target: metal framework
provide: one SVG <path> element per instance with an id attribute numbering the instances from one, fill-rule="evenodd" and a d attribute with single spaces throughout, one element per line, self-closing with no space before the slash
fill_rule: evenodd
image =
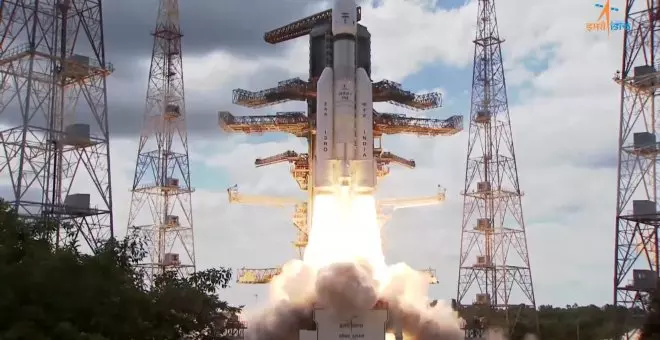
<path id="1" fill-rule="evenodd" d="M 62 227 L 55 238 L 59 245 L 67 236 L 83 240 L 91 251 L 95 251 L 109 238 L 114 236 L 113 225 L 106 84 L 106 78 L 114 69 L 105 57 L 101 0 L 42 0 L 38 1 L 0 0 L 0 129 L 0 175 L 5 183 L 11 184 L 12 195 L 9 199 L 20 215 L 30 218 L 45 218 L 61 227 L 65 224 L 73 227 L 72 233 Z"/>
<path id="2" fill-rule="evenodd" d="M 517 169 L 502 60 L 501 45 L 503 41 L 499 35 L 494 0 L 479 0 L 476 38 L 475 43 L 471 108 L 465 184 L 459 274 L 457 292 L 457 301 L 461 305 L 472 303 L 506 310 L 506 321 L 510 331 L 514 326 L 514 307 L 522 305 L 536 307 L 525 230 Z"/>
<path id="3" fill-rule="evenodd" d="M 220 321 L 222 325 L 222 331 L 220 335 L 222 339 L 233 340 L 244 339 L 245 331 L 247 328 L 247 322 L 234 313 L 230 313 L 229 315 L 222 319 Z"/>
<path id="4" fill-rule="evenodd" d="M 624 32 L 622 65 L 614 80 L 621 85 L 621 94 L 617 190 L 614 290 L 613 298 L 615 305 L 627 308 L 628 312 L 616 319 L 618 335 L 630 338 L 626 331 L 644 317 L 650 293 L 657 288 L 658 274 L 658 225 L 660 225 L 660 215 L 657 210 L 658 194 L 658 153 L 660 146 L 656 140 L 658 117 L 656 102 L 659 84 L 658 77 L 658 50 L 660 41 L 659 30 L 658 3 L 654 1 L 627 0 L 624 17 L 631 30 Z"/>
<path id="5" fill-rule="evenodd" d="M 227 189 L 229 202 L 231 204 L 239 204 L 256 205 L 282 207 L 295 206 L 292 220 L 297 233 L 296 239 L 293 243 L 298 252 L 299 258 L 303 258 L 304 251 L 308 243 L 308 202 L 302 201 L 294 198 L 261 196 L 257 195 L 246 195 L 239 193 L 237 184 Z M 436 195 L 425 197 L 403 198 L 387 199 L 377 201 L 378 217 L 378 222 L 381 227 L 388 221 L 396 210 L 414 207 L 429 206 L 439 204 L 445 201 L 446 197 L 446 191 L 438 185 L 438 191 Z M 288 151 L 283 154 L 293 155 L 297 153 L 292 151 Z M 257 163 L 263 159 L 257 159 Z M 414 161 L 410 161 L 414 165 Z M 269 158 L 278 157 L 274 156 Z"/>
<path id="6" fill-rule="evenodd" d="M 239 105 L 250 108 L 261 108 L 289 101 L 304 101 L 308 99 L 316 97 L 316 85 L 317 79 L 313 79 L 308 82 L 298 78 L 293 78 L 284 81 L 280 81 L 277 86 L 259 91 L 252 91 L 241 89 L 237 89 L 233 90 L 233 103 Z M 373 84 L 373 102 L 386 102 L 395 105 L 413 110 L 427 110 L 437 108 L 442 106 L 442 94 L 438 92 L 433 92 L 421 94 L 416 94 L 402 88 L 402 84 L 387 80 L 382 80 Z"/>
<path id="7" fill-rule="evenodd" d="M 416 162 L 383 150 L 381 141 L 382 135 L 405 134 L 413 134 L 423 136 L 451 136 L 463 130 L 463 117 L 457 115 L 444 119 L 408 117 L 402 114 L 382 113 L 374 111 L 374 126 L 375 146 L 374 151 L 377 162 L 377 177 L 382 178 L 389 174 L 391 164 L 397 164 L 411 169 L 416 167 Z M 262 134 L 266 132 L 282 132 L 305 138 L 313 138 L 315 122 L 303 112 L 281 112 L 274 115 L 242 116 L 235 116 L 229 112 L 223 111 L 218 114 L 219 124 L 223 131 L 230 133 Z M 310 191 L 309 183 L 312 175 L 309 160 L 309 153 L 298 153 L 291 150 L 279 154 L 255 160 L 255 166 L 260 167 L 285 162 L 291 163 L 290 172 L 301 190 Z M 296 241 L 294 242 L 298 255 L 302 258 L 308 237 L 308 226 L 307 219 L 309 208 L 306 202 L 295 203 L 295 211 L 293 217 L 293 223 L 297 231 Z M 230 202 L 237 203 L 255 204 L 255 201 L 247 201 L 239 199 L 237 193 L 233 196 L 230 190 Z M 259 200 L 259 204 L 272 205 L 278 205 L 279 200 L 274 198 L 269 201 L 265 199 Z M 382 224 L 388 219 L 384 217 Z"/>
<path id="8" fill-rule="evenodd" d="M 229 204 L 239 204 L 284 207 L 294 206 L 294 211 L 292 219 L 292 223 L 296 230 L 296 239 L 293 244 L 297 251 L 299 258 L 303 258 L 304 250 L 308 243 L 308 203 L 294 198 L 260 196 L 250 195 L 244 195 L 238 192 L 238 184 L 227 189 Z"/>
<path id="9" fill-rule="evenodd" d="M 332 9 L 331 9 L 317 13 L 307 17 L 268 32 L 264 33 L 264 41 L 271 44 L 276 44 L 280 43 L 304 36 L 310 33 L 314 27 L 324 22 L 329 22 L 332 18 Z M 361 19 L 361 7 L 357 6 L 357 12 L 356 19 L 359 23 Z"/>
<path id="10" fill-rule="evenodd" d="M 190 275 L 195 269 L 195 256 L 191 197 L 192 191 L 189 164 L 187 132 L 185 121 L 185 105 L 181 42 L 182 35 L 180 29 L 178 0 L 160 0 L 156 27 L 153 33 L 154 39 L 143 126 L 138 149 L 128 225 L 129 230 L 139 235 L 148 245 L 148 256 L 141 265 L 151 278 L 167 270 L 177 271 L 180 276 Z"/>
<path id="11" fill-rule="evenodd" d="M 224 131 L 229 133 L 262 134 L 266 132 L 280 132 L 289 133 L 299 137 L 307 137 L 313 130 L 314 122 L 303 112 L 279 112 L 274 115 L 236 116 L 226 111 L 221 111 L 219 115 L 219 124 Z M 374 111 L 374 136 L 379 137 L 384 135 L 405 134 L 412 134 L 420 136 L 451 136 L 463 130 L 463 117 L 458 115 L 452 116 L 446 119 L 409 117 L 404 114 L 382 113 Z"/>
<path id="12" fill-rule="evenodd" d="M 278 275 L 282 272 L 280 267 L 275 268 L 267 268 L 257 269 L 241 268 L 237 270 L 237 283 L 244 284 L 266 284 L 273 280 Z M 435 269 L 428 268 L 426 269 L 419 270 L 419 273 L 426 276 L 429 284 L 438 284 L 439 282 L 437 278 Z"/>

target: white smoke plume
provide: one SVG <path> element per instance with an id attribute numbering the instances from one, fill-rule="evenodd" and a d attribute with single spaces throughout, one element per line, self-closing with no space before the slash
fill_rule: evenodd
<path id="1" fill-rule="evenodd" d="M 462 340 L 465 332 L 460 328 L 462 321 L 454 311 L 442 301 L 431 306 L 428 297 L 428 277 L 401 263 L 387 267 L 381 246 L 381 238 L 373 196 L 353 197 L 317 196 L 315 200 L 311 232 L 303 261 L 293 260 L 284 265 L 281 272 L 271 283 L 271 304 L 259 313 L 249 316 L 245 340 L 282 340 L 297 339 L 299 330 L 313 328 L 312 312 L 315 303 L 330 311 L 339 320 L 372 308 L 380 300 L 387 302 L 390 318 L 390 327 L 396 325 L 402 329 L 405 340 Z M 393 334 L 388 334 L 388 340 L 393 338 Z"/>
<path id="2" fill-rule="evenodd" d="M 390 266 L 391 280 L 378 292 L 378 285 L 372 277 L 369 265 L 361 261 L 353 263 L 337 263 L 321 269 L 316 273 L 302 261 L 293 260 L 283 267 L 282 273 L 272 283 L 273 302 L 259 313 L 248 316 L 248 328 L 245 335 L 246 340 L 285 340 L 296 339 L 300 329 L 310 325 L 313 303 L 319 303 L 332 311 L 339 320 L 343 316 L 370 309 L 379 298 L 389 303 L 390 317 L 399 321 L 404 332 L 404 340 L 464 340 L 464 333 L 460 328 L 461 321 L 451 307 L 442 301 L 431 307 L 427 298 L 428 284 L 425 276 L 402 263 Z M 486 340 L 508 340 L 502 331 L 496 330 L 488 330 L 485 335 Z M 385 340 L 395 340 L 394 333 L 388 333 Z M 537 340 L 535 336 L 527 335 L 524 340 Z"/>
<path id="3" fill-rule="evenodd" d="M 283 267 L 282 273 L 273 283 L 272 291 L 276 297 L 271 305 L 249 319 L 246 340 L 282 340 L 296 338 L 297 331 L 311 318 L 312 303 L 321 304 L 333 312 L 338 319 L 372 308 L 380 298 L 389 303 L 391 317 L 400 321 L 407 339 L 424 340 L 456 340 L 463 339 L 463 331 L 459 328 L 460 323 L 450 307 L 441 302 L 431 308 L 425 294 L 428 289 L 425 277 L 404 264 L 398 264 L 391 267 L 392 278 L 379 294 L 378 284 L 373 278 L 370 266 L 362 261 L 332 264 L 315 273 L 301 261 L 293 260 Z M 391 334 L 387 336 L 393 339 Z"/>

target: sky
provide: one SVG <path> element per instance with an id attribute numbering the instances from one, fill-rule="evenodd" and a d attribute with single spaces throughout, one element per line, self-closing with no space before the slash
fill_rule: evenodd
<path id="1" fill-rule="evenodd" d="M 500 0 L 496 1 L 500 34 L 504 39 L 503 54 L 518 167 L 537 304 L 611 304 L 619 89 L 611 79 L 621 62 L 622 33 L 586 32 L 585 23 L 596 21 L 599 11 L 591 0 L 520 1 Z M 304 151 L 304 141 L 285 135 L 256 137 L 224 134 L 217 125 L 217 112 L 226 110 L 238 114 L 267 114 L 279 111 L 304 110 L 303 103 L 289 103 L 259 110 L 240 108 L 231 103 L 231 89 L 240 88 L 258 90 L 276 85 L 277 81 L 295 77 L 307 78 L 308 44 L 306 37 L 272 47 L 261 40 L 264 32 L 330 6 L 320 0 L 250 0 L 250 7 L 240 0 L 181 1 L 186 101 L 190 138 L 195 240 L 198 269 L 217 267 L 277 267 L 296 255 L 291 244 L 296 234 L 290 220 L 293 209 L 228 205 L 226 188 L 237 183 L 245 194 L 302 197 L 285 164 L 255 170 L 253 160 L 288 150 Z M 441 90 L 444 96 L 444 107 L 428 114 L 436 116 L 469 115 L 474 30 L 476 25 L 476 0 L 363 0 L 363 22 L 372 34 L 373 80 L 388 79 L 399 82 L 412 91 Z M 404 261 L 417 268 L 435 267 L 440 283 L 429 289 L 432 298 L 449 299 L 456 296 L 463 188 L 468 130 L 455 136 L 434 138 L 388 137 L 384 141 L 386 149 L 417 162 L 417 170 L 397 169 L 380 184 L 378 197 L 429 196 L 439 184 L 447 189 L 447 200 L 440 206 L 398 211 L 384 228 L 386 258 L 392 263 Z M 106 54 L 117 70 L 108 78 L 113 194 L 116 233 L 125 234 L 137 145 L 142 117 L 152 43 L 149 33 L 155 25 L 157 0 L 116 0 L 104 2 Z M 267 286 L 234 286 L 220 293 L 230 302 L 249 306 L 267 299 Z M 402 109 L 381 104 L 380 111 L 404 113 Z M 623 0 L 612 0 L 612 6 L 624 7 Z"/>

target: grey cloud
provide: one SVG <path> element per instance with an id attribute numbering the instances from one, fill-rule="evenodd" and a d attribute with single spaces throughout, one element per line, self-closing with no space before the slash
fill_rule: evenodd
<path id="1" fill-rule="evenodd" d="M 577 160 L 576 164 L 582 166 L 595 169 L 612 169 L 617 167 L 617 154 L 610 151 L 615 149 L 613 148 L 609 149 L 603 150 L 597 150 L 600 152 L 586 155 L 581 159 Z"/>
<path id="2" fill-rule="evenodd" d="M 263 33 L 309 14 L 309 6 L 321 2 L 321 0 L 248 0 L 198 0 L 180 2 L 181 25 L 184 36 L 183 46 L 186 54 L 203 54 L 218 49 L 229 50 L 237 54 L 248 55 L 268 53 L 274 53 L 278 51 L 263 42 Z M 110 58 L 119 55 L 150 55 L 152 42 L 150 34 L 155 25 L 158 0 L 113 0 L 104 2 L 104 20 L 107 54 Z"/>
<path id="3" fill-rule="evenodd" d="M 248 1 L 234 0 L 200 0 L 180 2 L 181 19 L 184 32 L 184 63 L 187 56 L 204 54 L 213 50 L 222 49 L 249 59 L 268 54 L 276 54 L 291 46 L 272 46 L 262 41 L 263 33 L 309 14 L 311 6 L 317 4 L 322 0 L 301 1 L 297 0 L 252 0 Z M 104 16 L 106 55 L 109 62 L 113 63 L 115 71 L 108 79 L 108 105 L 111 136 L 116 137 L 135 136 L 141 128 L 143 115 L 148 73 L 144 63 L 150 56 L 153 38 L 149 33 L 155 25 L 158 0 L 114 0 L 104 2 Z M 236 114 L 245 114 L 252 111 L 231 104 L 232 89 L 238 87 L 256 90 L 273 86 L 279 81 L 290 77 L 290 73 L 284 69 L 273 68 L 265 70 L 255 77 L 240 79 L 215 93 L 205 95 L 186 90 L 187 122 L 189 132 L 197 134 L 217 134 L 217 110 L 229 110 Z M 1 122 L 15 126 L 20 123 L 18 114 L 2 116 Z"/>
<path id="4" fill-rule="evenodd" d="M 232 89 L 240 87 L 256 91 L 276 85 L 278 80 L 283 80 L 290 77 L 289 73 L 283 69 L 274 68 L 265 70 L 257 77 L 247 77 L 220 88 L 214 89 L 214 93 L 204 94 L 196 92 L 190 89 L 186 90 L 186 98 L 187 128 L 189 133 L 193 133 L 197 135 L 218 134 L 217 111 L 229 111 L 237 115 L 243 115 L 258 112 L 262 114 L 268 114 L 278 110 L 266 108 L 256 111 L 232 104 Z M 141 127 L 145 105 L 145 100 L 147 87 L 148 69 L 132 67 L 134 80 L 112 74 L 108 80 L 108 98 L 110 127 L 111 135 L 115 137 L 136 136 L 139 132 Z"/>
<path id="5" fill-rule="evenodd" d="M 182 28 L 185 35 L 183 39 L 184 57 L 194 55 L 201 55 L 220 48 L 248 58 L 281 52 L 286 46 L 271 46 L 262 40 L 264 32 L 309 14 L 308 6 L 321 1 L 317 0 L 303 2 L 296 0 L 250 0 L 248 5 L 242 0 L 225 0 L 221 1 L 202 0 L 180 2 Z M 111 135 L 118 137 L 137 134 L 141 127 L 148 73 L 141 62 L 147 60 L 151 52 L 152 38 L 149 33 L 155 25 L 157 0 L 134 1 L 126 0 L 112 0 L 104 3 L 104 20 L 106 40 L 106 54 L 115 67 L 115 71 L 108 80 L 108 99 Z M 248 111 L 231 105 L 231 88 L 242 87 L 255 90 L 272 86 L 278 81 L 289 77 L 285 69 L 264 70 L 258 77 L 240 81 L 210 96 L 198 94 L 186 90 L 188 131 L 196 134 L 217 133 L 216 111 L 221 110 L 230 110 L 238 114 Z"/>
<path id="6" fill-rule="evenodd" d="M 155 23 L 157 0 L 132 1 L 128 0 L 114 0 L 104 2 L 104 19 L 107 59 L 114 64 L 115 71 L 108 79 L 108 105 L 111 135 L 115 137 L 134 136 L 138 133 L 142 123 L 148 73 L 142 62 L 149 59 L 153 39 L 149 34 Z M 300 1 L 296 0 L 249 0 L 249 6 L 242 0 L 198 0 L 181 2 L 182 24 L 185 31 L 184 44 L 185 55 L 203 54 L 215 49 L 224 49 L 234 53 L 254 57 L 275 52 L 279 49 L 262 41 L 264 31 L 274 28 L 308 14 L 305 6 L 321 0 Z M 275 85 L 277 81 L 289 78 L 288 72 L 283 69 L 265 70 L 256 77 L 246 77 L 211 95 L 201 95 L 188 90 L 186 94 L 189 131 L 197 133 L 217 133 L 217 110 L 230 110 L 238 114 L 245 114 L 248 110 L 231 105 L 231 88 L 240 87 L 257 90 Z M 0 118 L 0 122 L 13 126 L 20 124 L 20 116 L 10 108 Z"/>
<path id="7" fill-rule="evenodd" d="M 185 63 L 186 56 L 199 55 L 220 49 L 248 58 L 279 53 L 288 46 L 272 46 L 262 41 L 263 33 L 309 14 L 308 6 L 322 1 L 316 0 L 302 2 L 298 0 L 250 0 L 248 5 L 242 0 L 202 0 L 180 2 Z M 104 20 L 106 40 L 106 54 L 115 67 L 115 71 L 108 80 L 108 99 L 111 134 L 116 137 L 135 136 L 140 130 L 144 108 L 148 72 L 141 63 L 149 58 L 153 41 L 150 33 L 155 25 L 157 0 L 132 1 L 128 0 L 112 0 L 104 3 Z M 272 86 L 278 81 L 289 77 L 285 69 L 266 70 L 257 77 L 240 81 L 210 96 L 197 94 L 190 90 L 186 91 L 187 107 L 187 123 L 189 132 L 197 134 L 217 133 L 216 111 L 221 110 L 230 110 L 240 115 L 248 111 L 231 105 L 231 88 L 242 87 L 255 90 Z"/>

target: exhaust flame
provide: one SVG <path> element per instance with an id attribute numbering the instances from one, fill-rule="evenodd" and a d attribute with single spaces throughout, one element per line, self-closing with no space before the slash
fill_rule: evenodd
<path id="1" fill-rule="evenodd" d="M 402 263 L 388 267 L 383 253 L 380 230 L 377 219 L 376 203 L 373 196 L 350 196 L 347 190 L 335 195 L 320 195 L 315 197 L 312 224 L 307 248 L 302 261 L 294 259 L 283 266 L 281 274 L 271 282 L 271 306 L 249 320 L 246 340 L 271 340 L 297 338 L 297 333 L 307 320 L 313 303 L 319 303 L 327 308 L 339 319 L 353 313 L 371 309 L 379 299 L 387 301 L 391 316 L 399 322 L 404 334 L 404 339 L 427 340 L 435 339 L 456 340 L 463 339 L 464 334 L 460 327 L 460 320 L 450 307 L 441 302 L 431 308 L 427 296 L 428 282 L 425 276 Z M 395 339 L 394 334 L 388 333 L 386 339 Z"/>
<path id="2" fill-rule="evenodd" d="M 377 221 L 376 204 L 373 196 L 359 196 L 351 198 L 346 190 L 337 195 L 320 195 L 315 197 L 312 225 L 304 257 L 304 262 L 316 270 L 337 263 L 363 261 L 370 266 L 374 277 L 381 284 L 387 280 L 387 267 L 383 253 L 379 226 Z"/>

